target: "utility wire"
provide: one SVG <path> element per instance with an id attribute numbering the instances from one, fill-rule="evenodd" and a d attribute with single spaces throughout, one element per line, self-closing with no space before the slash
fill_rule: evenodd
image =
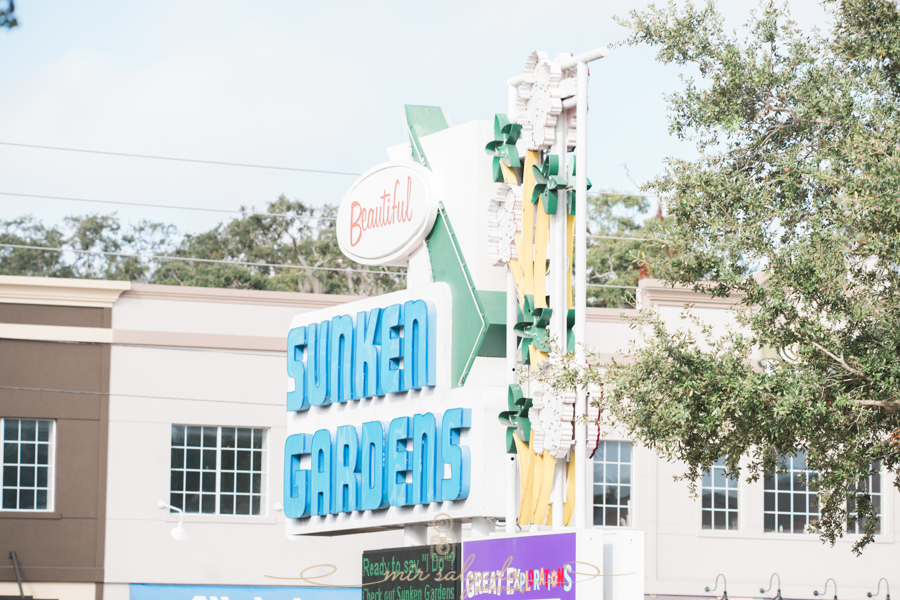
<path id="1" fill-rule="evenodd" d="M 98 392 L 66 390 L 24 387 L 6 386 L 0 386 L 0 389 L 8 390 L 42 392 L 71 394 L 105 396 L 111 396 L 133 398 L 185 401 L 200 402 L 207 402 L 239 404 L 282 406 L 282 403 L 269 403 L 237 401 L 206 399 L 171 397 L 156 396 L 139 394 L 125 394 L 110 392 Z"/>
<path id="2" fill-rule="evenodd" d="M 587 238 L 592 239 L 611 239 L 615 240 L 636 241 L 654 241 L 650 238 L 640 238 L 632 237 L 616 236 L 594 235 L 588 235 Z"/>
<path id="3" fill-rule="evenodd" d="M 603 284 L 592 284 L 588 283 L 584 285 L 587 287 L 602 288 L 632 289 L 638 289 L 638 286 L 626 286 Z"/>
<path id="4" fill-rule="evenodd" d="M 353 176 L 362 175 L 357 173 L 288 167 L 228 162 L 149 155 L 136 154 L 60 147 L 4 142 L 0 142 L 0 145 L 72 152 L 104 155 L 161 160 L 229 166 L 301 172 Z"/>
<path id="5" fill-rule="evenodd" d="M 84 254 L 114 256 L 132 258 L 158 260 L 170 260 L 188 262 L 195 262 L 244 266 L 283 268 L 303 270 L 314 270 L 338 272 L 349 272 L 392 275 L 402 275 L 402 272 L 377 271 L 360 269 L 319 267 L 310 266 L 306 267 L 297 265 L 247 262 L 243 261 L 236 261 L 153 255 L 145 255 L 130 253 L 86 250 L 11 244 L 0 243 L 0 247 L 35 250 L 61 253 L 70 252 Z"/>
<path id="6" fill-rule="evenodd" d="M 333 217 L 323 217 L 312 215 L 294 215 L 282 213 L 274 213 L 198 207 L 153 204 L 149 203 L 128 202 L 92 199 L 32 194 L 5 192 L 0 192 L 1 196 L 9 196 L 70 201 L 132 206 L 200 211 L 247 215 L 254 215 L 293 219 L 303 219 L 333 222 L 337 219 Z"/>

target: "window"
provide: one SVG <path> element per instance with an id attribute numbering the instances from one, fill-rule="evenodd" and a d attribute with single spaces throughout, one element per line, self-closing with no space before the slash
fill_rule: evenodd
<path id="1" fill-rule="evenodd" d="M 262 510 L 264 479 L 265 449 L 263 429 L 173 425 L 171 447 L 171 479 L 170 504 L 188 513 L 231 515 L 260 515 Z"/>
<path id="2" fill-rule="evenodd" d="M 738 512 L 738 480 L 726 476 L 724 456 L 714 464 L 711 470 L 703 474 L 702 481 L 702 529 L 735 530 L 739 529 Z"/>
<path id="3" fill-rule="evenodd" d="M 2 499 L 1 510 L 37 510 L 48 511 L 53 509 L 52 483 L 54 480 L 54 441 L 55 433 L 54 420 L 18 419 L 0 419 L 2 423 L 3 451 Z"/>
<path id="4" fill-rule="evenodd" d="M 881 466 L 880 461 L 876 461 L 871 467 L 874 472 L 865 479 L 861 481 L 859 486 L 850 486 L 851 495 L 856 492 L 863 493 L 868 492 L 877 516 L 874 534 L 881 534 L 881 478 L 880 474 Z M 847 506 L 848 516 L 848 533 L 864 533 L 866 518 L 855 519 L 857 518 L 855 503 L 855 499 L 850 499 Z"/>
<path id="5" fill-rule="evenodd" d="M 605 526 L 631 526 L 630 508 L 631 504 L 631 458 L 632 444 L 628 442 L 600 441 L 594 456 L 594 525 Z"/>
<path id="6" fill-rule="evenodd" d="M 792 457 L 779 457 L 779 465 L 786 471 L 782 473 L 767 472 L 764 488 L 764 531 L 783 533 L 807 533 L 807 525 L 814 527 L 818 521 L 818 511 L 817 494 L 814 488 L 819 473 L 806 469 L 806 453 L 801 451 Z"/>

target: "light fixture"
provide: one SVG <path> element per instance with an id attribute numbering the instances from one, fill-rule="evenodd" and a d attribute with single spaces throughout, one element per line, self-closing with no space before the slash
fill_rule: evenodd
<path id="1" fill-rule="evenodd" d="M 705 587 L 705 591 L 708 592 L 712 591 L 715 592 L 718 586 L 718 581 L 721 576 L 723 583 L 723 593 L 722 600 L 728 600 L 727 591 L 727 581 L 723 573 L 716 576 L 715 586 L 711 590 L 709 586 Z"/>
<path id="2" fill-rule="evenodd" d="M 878 586 L 874 596 L 877 596 L 880 592 L 880 585 L 881 581 L 884 581 L 886 585 L 886 600 L 890 600 L 889 587 L 889 583 L 886 578 L 881 578 L 878 582 Z M 873 593 L 869 592 L 867 594 L 868 598 L 873 598 Z"/>
<path id="3" fill-rule="evenodd" d="M 833 583 L 834 587 L 834 600 L 838 600 L 835 580 L 832 578 L 828 578 L 830 579 L 826 580 L 825 589 L 820 594 L 824 596 L 826 592 L 827 594 L 828 584 L 829 581 Z M 819 596 L 820 592 L 816 591 L 813 592 L 814 596 Z"/>
<path id="4" fill-rule="evenodd" d="M 771 590 L 772 588 L 772 582 L 774 578 L 778 578 L 778 586 L 776 595 L 772 600 L 783 600 L 780 588 L 780 575 L 777 573 L 773 573 L 770 577 L 770 584 L 767 590 L 760 587 L 760 593 L 763 594 Z"/>
<path id="5" fill-rule="evenodd" d="M 158 500 L 157 506 L 162 509 L 169 509 L 179 513 L 179 518 L 177 526 L 171 530 L 170 534 L 176 541 L 182 541 L 187 538 L 187 533 L 183 526 L 183 518 L 184 514 L 182 509 L 170 505 L 162 500 Z"/>

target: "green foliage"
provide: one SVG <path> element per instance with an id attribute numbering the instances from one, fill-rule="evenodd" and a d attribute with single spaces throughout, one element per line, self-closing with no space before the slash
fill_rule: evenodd
<path id="1" fill-rule="evenodd" d="M 657 46 L 659 61 L 695 68 L 698 78 L 683 76 L 683 88 L 668 97 L 672 134 L 697 144 L 699 160 L 669 160 L 666 173 L 646 186 L 665 200 L 666 220 L 658 225 L 656 275 L 715 297 L 739 297 L 735 315 L 739 328 L 718 336 L 698 322 L 676 328 L 649 314 L 633 324 L 645 333 L 646 345 L 631 350 L 629 363 L 614 364 L 603 378 L 608 390 L 602 405 L 642 443 L 686 464 L 685 478 L 693 481 L 723 455 L 734 473 L 741 455 L 751 460 L 745 476 L 754 480 L 776 466 L 776 456 L 805 450 L 810 468 L 818 471 L 820 519 L 816 527 L 823 541 L 834 543 L 848 522 L 848 500 L 855 501 L 865 532 L 852 547 L 857 553 L 874 538 L 875 513 L 868 498 L 851 485 L 864 479 L 878 461 L 897 478 L 900 465 L 900 205 L 896 198 L 900 180 L 900 10 L 888 0 L 833 0 L 826 3 L 834 24 L 830 33 L 804 32 L 774 2 L 765 3 L 740 34 L 726 31 L 714 3 L 636 10 L 622 23 L 633 30 L 628 43 Z M 797 359 L 762 370 L 749 359 L 758 347 L 788 349 Z M 569 375 L 569 383 L 601 378 L 591 371 Z"/>
<path id="2" fill-rule="evenodd" d="M 647 253 L 657 251 L 655 247 L 649 247 L 640 240 L 604 239 L 589 238 L 587 258 L 588 284 L 597 285 L 636 286 L 643 268 L 643 276 L 648 276 L 649 272 L 645 265 L 650 258 Z M 588 196 L 588 215 L 589 235 L 610 236 L 621 238 L 642 238 L 655 228 L 655 219 L 647 219 L 650 204 L 645 196 L 607 193 Z M 589 287 L 587 293 L 588 306 L 619 308 L 633 308 L 635 299 L 635 290 L 609 287 Z"/>
<path id="3" fill-rule="evenodd" d="M 15 14 L 14 0 L 8 0 L 7 5 L 5 9 L 0 10 L 0 28 L 5 28 L 10 29 L 19 25 L 18 24 Z"/>
<path id="4" fill-rule="evenodd" d="M 174 226 L 144 221 L 124 229 L 115 216 L 67 217 L 63 227 L 48 228 L 28 216 L 0 223 L 0 243 L 157 256 L 339 269 L 335 271 L 264 266 L 208 263 L 204 262 L 50 252 L 16 248 L 0 248 L 0 273 L 10 275 L 114 279 L 157 284 L 358 295 L 377 295 L 401 288 L 405 283 L 404 274 L 352 273 L 345 269 L 381 271 L 390 270 L 381 267 L 372 269 L 350 262 L 339 250 L 332 221 L 336 211 L 331 206 L 316 210 L 303 204 L 281 197 L 267 206 L 267 214 L 245 214 L 198 234 L 188 234 L 179 239 Z"/>

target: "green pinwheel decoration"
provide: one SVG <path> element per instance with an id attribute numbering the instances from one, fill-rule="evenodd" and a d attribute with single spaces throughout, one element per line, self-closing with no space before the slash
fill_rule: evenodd
<path id="1" fill-rule="evenodd" d="M 559 173 L 559 164 L 560 160 L 558 155 L 548 154 L 540 168 L 536 165 L 532 167 L 535 183 L 531 199 L 532 204 L 536 203 L 539 197 L 543 201 L 544 211 L 548 214 L 556 214 L 559 194 L 567 188 L 568 181 L 566 176 Z"/>
<path id="2" fill-rule="evenodd" d="M 575 184 L 576 170 L 576 160 L 573 156 L 568 165 L 568 174 L 567 178 L 568 182 L 567 199 L 567 204 L 568 214 L 574 216 L 576 213 L 576 193 L 574 189 L 572 189 Z M 592 185 L 588 177 L 586 188 L 591 189 Z"/>
<path id="3" fill-rule="evenodd" d="M 522 126 L 518 124 L 510 123 L 506 115 L 502 114 L 496 114 L 494 124 L 494 140 L 488 143 L 485 148 L 485 152 L 493 158 L 493 177 L 495 182 L 503 183 L 504 179 L 501 167 L 501 162 L 511 169 L 521 167 L 521 162 L 518 151 L 515 145 L 520 135 Z"/>
<path id="4" fill-rule="evenodd" d="M 508 388 L 508 410 L 501 412 L 498 416 L 499 421 L 506 427 L 506 444 L 507 452 L 514 454 L 518 451 L 513 437 L 513 433 L 517 434 L 520 440 L 528 443 L 531 435 L 531 425 L 529 417 L 529 410 L 532 405 L 532 398 L 525 398 L 520 386 L 512 383 Z"/>
<path id="5" fill-rule="evenodd" d="M 519 321 L 514 327 L 514 331 L 517 336 L 523 339 L 522 348 L 523 364 L 530 364 L 530 358 L 528 350 L 528 345 L 534 345 L 537 350 L 546 353 L 550 352 L 550 342 L 547 330 L 553 310 L 549 308 L 534 308 L 533 295 L 526 295 L 525 300 L 525 314 L 519 313 Z"/>

